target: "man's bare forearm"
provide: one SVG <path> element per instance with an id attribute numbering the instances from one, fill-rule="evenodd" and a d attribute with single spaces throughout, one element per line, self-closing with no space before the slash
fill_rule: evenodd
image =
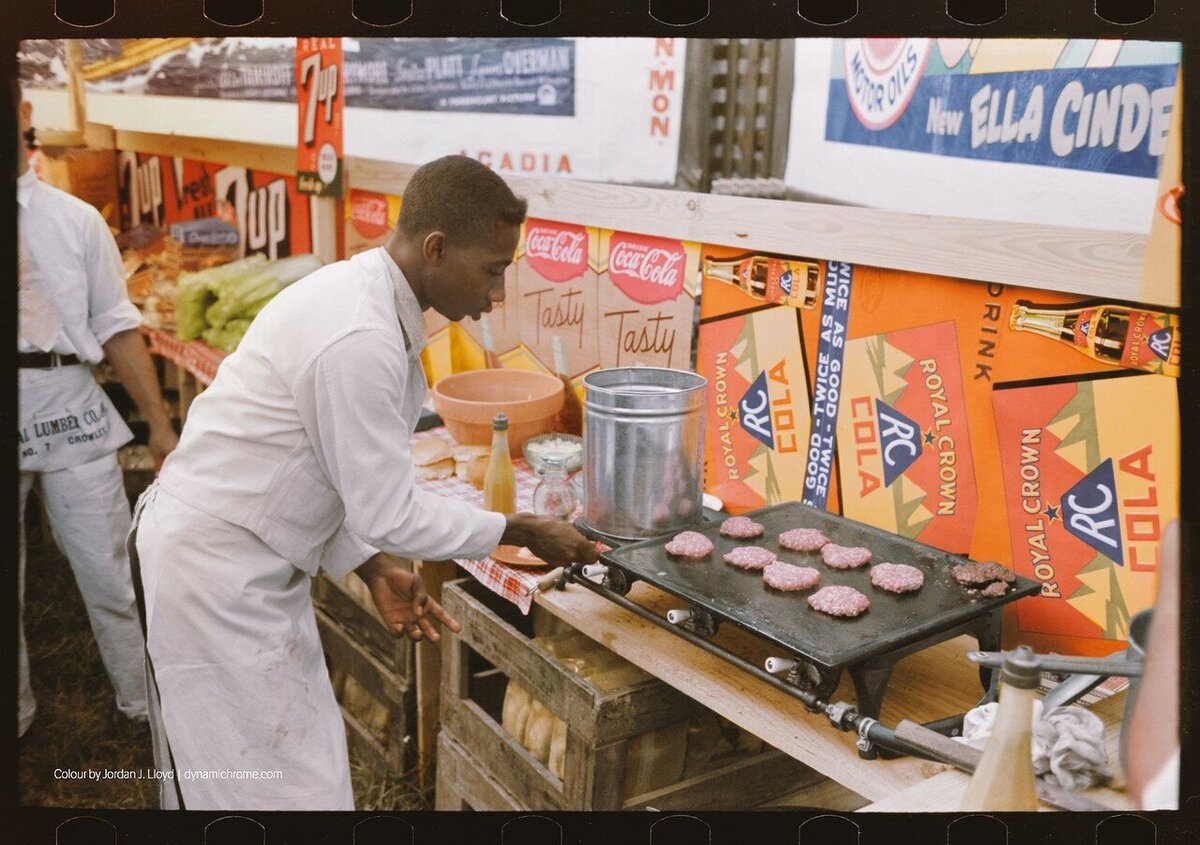
<path id="1" fill-rule="evenodd" d="M 135 329 L 114 334 L 103 346 L 106 357 L 112 365 L 120 381 L 151 428 L 171 429 L 171 422 L 164 408 L 160 386 L 155 368 L 140 332 Z"/>

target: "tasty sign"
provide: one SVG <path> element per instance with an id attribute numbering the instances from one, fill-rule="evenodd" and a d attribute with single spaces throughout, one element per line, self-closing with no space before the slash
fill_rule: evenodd
<path id="1" fill-rule="evenodd" d="M 601 367 L 640 365 L 690 369 L 691 339 L 699 245 L 671 239 L 602 230 L 599 234 L 599 350 Z"/>

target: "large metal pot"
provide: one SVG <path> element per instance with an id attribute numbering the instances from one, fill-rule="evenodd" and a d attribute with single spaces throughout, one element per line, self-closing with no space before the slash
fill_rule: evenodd
<path id="1" fill-rule="evenodd" d="M 601 370 L 585 375 L 584 474 L 584 518 L 591 528 L 616 538 L 633 540 L 657 536 L 697 525 L 701 520 L 704 414 L 707 379 L 693 373 L 663 368 L 633 367 Z"/>

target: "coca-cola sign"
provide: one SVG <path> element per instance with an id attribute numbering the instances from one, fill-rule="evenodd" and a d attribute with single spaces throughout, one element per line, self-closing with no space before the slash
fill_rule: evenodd
<path id="1" fill-rule="evenodd" d="M 371 240 L 385 236 L 389 233 L 387 196 L 379 193 L 357 190 L 350 190 L 349 213 L 352 224 L 362 237 Z"/>
<path id="2" fill-rule="evenodd" d="M 652 305 L 675 299 L 683 290 L 686 265 L 686 253 L 680 241 L 633 234 L 613 233 L 609 244 L 608 267 L 609 277 L 624 294 L 639 304 Z"/>
<path id="3" fill-rule="evenodd" d="M 562 283 L 582 276 L 587 269 L 588 259 L 588 232 L 583 226 L 531 219 L 526 222 L 525 255 L 530 266 L 542 277 L 553 282 Z"/>

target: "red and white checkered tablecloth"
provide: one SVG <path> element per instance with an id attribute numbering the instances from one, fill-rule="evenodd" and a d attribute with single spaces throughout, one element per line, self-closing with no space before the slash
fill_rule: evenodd
<path id="1" fill-rule="evenodd" d="M 191 374 L 201 383 L 206 386 L 210 385 L 214 379 L 218 368 L 227 355 L 224 351 L 216 349 L 200 341 L 183 341 L 174 333 L 143 326 L 142 331 L 147 340 L 150 352 L 170 360 Z"/>
<path id="2" fill-rule="evenodd" d="M 534 589 L 538 580 L 548 572 L 549 568 L 512 567 L 489 557 L 481 560 L 460 560 L 455 561 L 489 589 L 516 605 L 523 614 L 528 614 L 532 605 Z M 452 476 L 442 480 L 417 480 L 418 487 L 428 492 L 465 501 L 482 508 L 484 494 L 469 483 Z M 532 511 L 532 495 L 540 477 L 521 456 L 513 459 L 516 494 L 516 507 L 518 511 Z M 455 442 L 444 426 L 415 434 L 412 443 L 428 439 L 439 438 L 455 446 Z"/>

